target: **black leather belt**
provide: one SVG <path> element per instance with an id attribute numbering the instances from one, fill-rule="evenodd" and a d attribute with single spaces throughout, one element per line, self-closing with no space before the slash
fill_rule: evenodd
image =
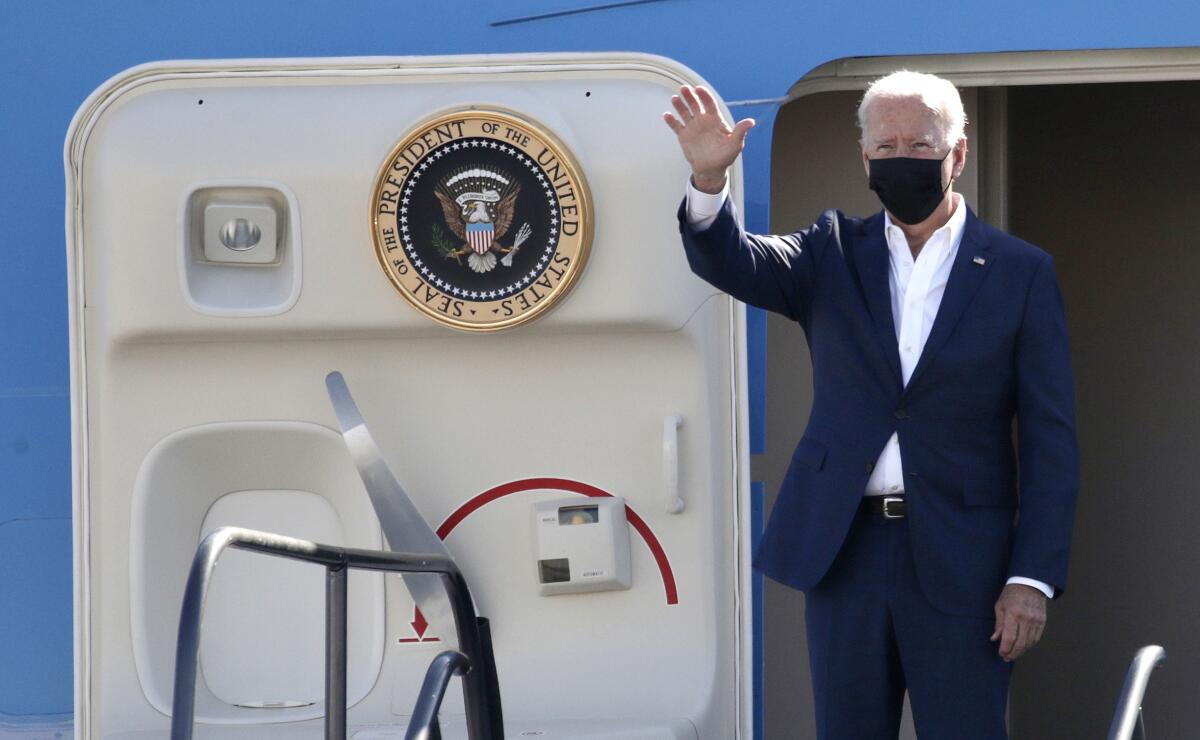
<path id="1" fill-rule="evenodd" d="M 860 509 L 865 512 L 880 516 L 886 519 L 898 519 L 906 517 L 906 500 L 904 496 L 877 495 L 868 495 L 863 497 Z"/>

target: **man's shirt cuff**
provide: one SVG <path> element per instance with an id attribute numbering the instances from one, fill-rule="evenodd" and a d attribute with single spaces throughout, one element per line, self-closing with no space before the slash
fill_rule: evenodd
<path id="1" fill-rule="evenodd" d="M 697 231 L 703 231 L 712 225 L 723 206 L 729 192 L 729 183 L 727 178 L 721 191 L 716 194 L 705 193 L 696 189 L 689 176 L 687 184 L 686 195 L 687 204 L 686 215 L 688 226 Z"/>
<path id="2" fill-rule="evenodd" d="M 1024 585 L 1036 588 L 1046 595 L 1046 597 L 1052 599 L 1054 596 L 1054 588 L 1048 584 L 1034 579 L 1014 576 L 1007 579 L 1007 584 L 1015 584 Z"/>

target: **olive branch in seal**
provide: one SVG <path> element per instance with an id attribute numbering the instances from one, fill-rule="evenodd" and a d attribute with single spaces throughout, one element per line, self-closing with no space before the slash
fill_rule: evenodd
<path id="1" fill-rule="evenodd" d="M 439 225 L 433 224 L 431 232 L 431 238 L 433 246 L 443 258 L 449 258 L 453 257 L 458 264 L 462 264 L 461 260 L 457 254 L 456 247 Z"/>

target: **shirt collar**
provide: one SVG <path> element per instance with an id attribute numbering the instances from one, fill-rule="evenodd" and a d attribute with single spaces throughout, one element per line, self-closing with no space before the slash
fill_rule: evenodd
<path id="1" fill-rule="evenodd" d="M 943 237 L 950 252 L 956 251 L 961 242 L 965 226 L 967 208 L 963 196 L 959 193 L 952 193 L 955 200 L 955 208 L 948 222 L 931 234 L 927 244 L 940 242 Z M 890 214 L 884 209 L 884 227 L 886 240 L 890 251 L 894 254 L 898 251 L 908 253 L 908 243 L 903 231 L 891 220 Z M 945 237 L 940 236 L 945 233 Z"/>

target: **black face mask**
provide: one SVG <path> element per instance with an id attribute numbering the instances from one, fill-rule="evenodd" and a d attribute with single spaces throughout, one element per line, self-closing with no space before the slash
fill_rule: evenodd
<path id="1" fill-rule="evenodd" d="M 907 225 L 916 225 L 929 217 L 941 202 L 950 183 L 942 187 L 942 167 L 945 157 L 939 160 L 903 157 L 869 159 L 869 188 L 876 193 L 883 205 L 894 218 Z M 946 156 L 953 152 L 953 147 Z"/>

